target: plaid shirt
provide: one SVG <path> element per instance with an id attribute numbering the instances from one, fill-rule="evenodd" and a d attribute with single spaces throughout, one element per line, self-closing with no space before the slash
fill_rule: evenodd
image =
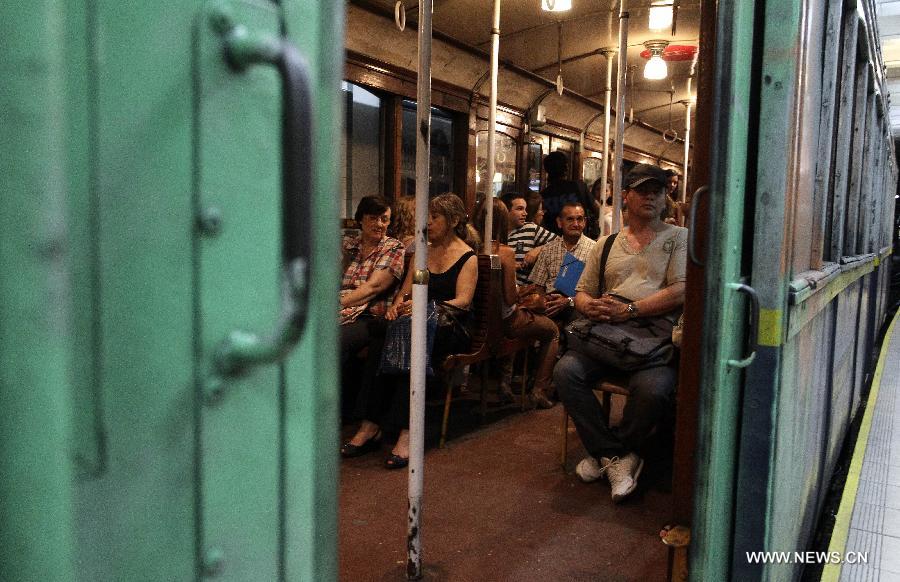
<path id="1" fill-rule="evenodd" d="M 548 293 L 556 291 L 554 285 L 565 255 L 567 251 L 562 237 L 558 237 L 545 245 L 530 275 L 530 280 L 534 283 L 544 286 Z M 591 250 L 595 246 L 595 241 L 582 235 L 571 252 L 575 257 L 586 263 Z"/>
<path id="2" fill-rule="evenodd" d="M 342 247 L 343 255 L 346 266 L 342 279 L 341 287 L 342 293 L 354 290 L 367 281 L 374 271 L 382 269 L 389 269 L 391 274 L 399 281 L 403 277 L 405 247 L 399 240 L 384 236 L 375 249 L 366 257 L 360 257 L 361 241 L 360 236 L 348 236 L 343 238 Z M 397 289 L 398 285 L 394 285 L 378 297 L 370 301 L 367 305 L 345 308 L 341 310 L 341 317 L 342 323 L 349 323 L 353 321 L 362 313 L 367 311 L 373 315 L 380 316 L 384 315 L 389 303 Z"/>

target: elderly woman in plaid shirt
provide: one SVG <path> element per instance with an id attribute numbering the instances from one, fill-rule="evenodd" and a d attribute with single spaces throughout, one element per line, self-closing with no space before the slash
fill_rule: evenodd
<path id="1" fill-rule="evenodd" d="M 386 235 L 391 219 L 391 207 L 382 196 L 365 196 L 359 203 L 354 217 L 361 227 L 360 235 L 345 237 L 343 241 L 343 260 L 344 270 L 341 287 L 340 307 L 341 329 L 341 363 L 343 367 L 366 346 L 370 348 L 363 371 L 362 382 L 367 382 L 374 378 L 378 370 L 380 347 L 386 328 L 384 316 L 403 276 L 405 247 L 401 242 Z"/>

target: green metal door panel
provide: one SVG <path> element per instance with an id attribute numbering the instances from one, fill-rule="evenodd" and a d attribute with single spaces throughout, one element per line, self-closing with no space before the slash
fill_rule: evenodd
<path id="1" fill-rule="evenodd" d="M 744 355 L 745 302 L 731 285 L 740 282 L 743 245 L 744 200 L 747 177 L 748 119 L 750 115 L 751 61 L 746 55 L 751 53 L 754 40 L 754 3 L 746 1 L 718 2 L 714 101 L 717 112 L 711 140 L 713 146 L 709 190 L 709 228 L 705 270 L 707 295 L 705 299 L 701 363 L 700 424 L 698 430 L 697 475 L 692 535 L 690 576 L 692 580 L 727 580 L 730 565 L 733 494 L 737 432 L 736 418 L 742 370 L 727 364 L 728 360 L 740 360 Z"/>
<path id="2" fill-rule="evenodd" d="M 97 476 L 102 472 L 105 458 L 103 424 L 97 351 L 99 337 L 97 311 L 91 307 L 95 302 L 98 289 L 97 279 L 98 255 L 96 251 L 94 233 L 98 231 L 96 201 L 91 184 L 92 173 L 90 140 L 92 123 L 96 112 L 95 103 L 90 100 L 93 81 L 91 74 L 91 34 L 87 26 L 66 26 L 68 52 L 67 69 L 68 94 L 66 116 L 69 139 L 67 173 L 69 184 L 68 206 L 70 219 L 68 225 L 70 244 L 73 251 L 70 256 L 73 329 L 77 330 L 79 340 L 72 344 L 71 370 L 73 386 L 73 449 L 77 475 L 82 477 Z M 86 2 L 79 0 L 67 3 L 67 22 L 89 22 Z"/>
<path id="3" fill-rule="evenodd" d="M 0 144 L 0 338 L 0 525 L 0 580 L 36 582 L 73 581 L 73 523 L 70 482 L 72 469 L 69 455 L 71 410 L 67 333 L 69 316 L 67 270 L 70 250 L 66 241 L 67 148 L 69 144 L 68 127 L 64 124 L 67 93 L 65 29 L 66 3 L 53 0 L 41 0 L 31 3 L 0 3 L 0 31 L 3 37 L 4 54 L 0 62 L 3 85 L 0 95 L 0 123 L 4 132 Z"/>
<path id="4" fill-rule="evenodd" d="M 761 48 L 760 95 L 757 154 L 756 197 L 751 282 L 759 293 L 761 315 L 757 361 L 747 369 L 741 412 L 741 434 L 735 511 L 743 518 L 735 522 L 732 578 L 739 580 L 760 580 L 771 579 L 767 568 L 747 561 L 746 551 L 781 550 L 771 544 L 774 505 L 772 494 L 775 451 L 782 445 L 776 440 L 781 420 L 779 387 L 782 383 L 783 346 L 786 339 L 791 228 L 787 211 L 797 169 L 796 151 L 800 138 L 798 134 L 803 112 L 798 105 L 798 72 L 802 55 L 802 8 L 805 3 L 798 0 L 766 0 Z"/>
<path id="5" fill-rule="evenodd" d="M 279 423 L 281 407 L 278 366 L 260 366 L 213 386 L 213 360 L 217 346 L 235 329 L 264 333 L 276 325 L 280 302 L 280 169 L 281 133 L 280 83 L 275 70 L 259 66 L 234 72 L 224 60 L 223 40 L 215 26 L 216 15 L 228 14 L 234 24 L 246 27 L 249 31 L 279 37 L 280 19 L 276 5 L 263 2 L 218 2 L 207 4 L 197 20 L 196 51 L 198 129 L 196 158 L 198 234 L 198 318 L 201 347 L 199 363 L 200 387 L 209 396 L 202 409 L 200 462 L 201 502 L 201 556 L 211 570 L 220 569 L 217 580 L 278 580 L 279 532 Z M 217 396 L 208 393 L 212 387 L 220 391 Z"/>
<path id="6" fill-rule="evenodd" d="M 78 483 L 78 567 L 80 580 L 190 580 L 195 573 L 193 329 L 192 172 L 191 28 L 198 5 L 175 0 L 149 4 L 100 1 L 89 4 L 92 115 L 91 156 L 93 190 L 89 199 L 97 222 L 89 252 L 96 252 L 96 287 L 91 317 L 97 319 L 95 342 L 99 364 L 97 377 L 109 459 L 102 474 L 85 476 Z"/>
<path id="7" fill-rule="evenodd" d="M 336 311 L 340 275 L 338 262 L 331 259 L 338 255 L 338 231 L 339 203 L 338 168 L 342 112 L 339 96 L 343 67 L 343 31 L 345 2 L 294 0 L 284 4 L 287 36 L 296 44 L 312 65 L 311 75 L 316 97 L 314 104 L 315 216 L 313 283 L 310 302 L 314 306 L 304 339 L 285 365 L 287 392 L 284 432 L 285 488 L 285 579 L 314 582 L 337 579 L 338 404 L 339 400 Z"/>

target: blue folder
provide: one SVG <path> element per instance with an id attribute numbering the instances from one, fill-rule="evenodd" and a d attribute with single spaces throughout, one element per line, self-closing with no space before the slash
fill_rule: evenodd
<path id="1" fill-rule="evenodd" d="M 564 257 L 554 285 L 557 291 L 568 297 L 575 297 L 575 289 L 578 282 L 585 267 L 585 263 L 574 256 L 571 252 L 567 252 Z"/>

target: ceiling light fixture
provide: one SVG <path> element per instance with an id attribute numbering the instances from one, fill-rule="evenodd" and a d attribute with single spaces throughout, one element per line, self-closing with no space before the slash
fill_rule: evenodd
<path id="1" fill-rule="evenodd" d="M 664 40 L 651 40 L 643 43 L 650 54 L 647 64 L 645 65 L 643 75 L 645 79 L 654 80 L 665 79 L 668 74 L 667 66 L 662 57 L 663 52 L 670 42 Z"/>
<path id="2" fill-rule="evenodd" d="M 542 0 L 542 10 L 552 12 L 560 12 L 570 10 L 572 7 L 572 0 Z"/>
<path id="3" fill-rule="evenodd" d="M 653 31 L 659 31 L 671 28 L 673 20 L 674 0 L 656 0 L 651 3 L 649 10 L 649 29 Z"/>

